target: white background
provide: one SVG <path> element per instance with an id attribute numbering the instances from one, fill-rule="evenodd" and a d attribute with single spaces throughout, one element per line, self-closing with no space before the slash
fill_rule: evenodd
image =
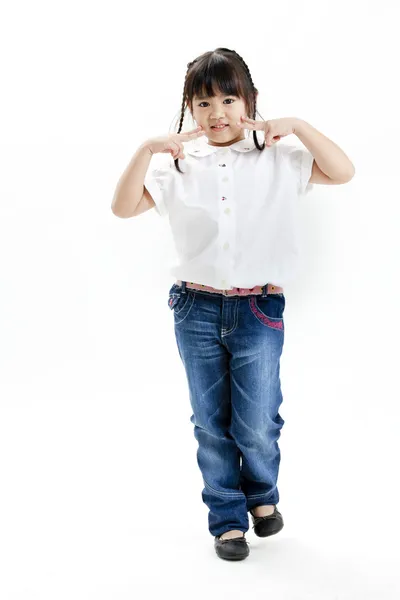
<path id="1" fill-rule="evenodd" d="M 398 10 L 397 2 L 318 2 L 243 3 L 167 2 L 158 4 L 123 2 L 19 2 L 2 6 L 0 16 L 1 71 L 0 284 L 0 595 L 2 600 L 170 598 L 270 597 L 279 600 L 394 600 L 400 593 L 398 568 L 399 510 L 398 478 L 399 446 L 399 174 Z M 354 163 L 357 172 L 350 184 L 318 187 L 302 200 L 302 226 L 306 236 L 303 276 L 285 291 L 285 341 L 281 364 L 284 426 L 280 440 L 279 508 L 286 524 L 280 535 L 261 540 L 249 528 L 250 557 L 239 564 L 220 560 L 215 553 L 204 506 L 185 372 L 178 353 L 167 292 L 174 281 L 168 274 L 173 251 L 167 219 L 160 219 L 154 209 L 134 219 L 117 219 L 110 207 L 118 179 L 138 147 L 146 138 L 167 133 L 181 106 L 187 62 L 218 45 L 236 50 L 248 65 L 259 93 L 258 110 L 264 120 L 290 116 L 303 118 L 339 145 Z M 293 135 L 284 142 L 297 144 Z"/>

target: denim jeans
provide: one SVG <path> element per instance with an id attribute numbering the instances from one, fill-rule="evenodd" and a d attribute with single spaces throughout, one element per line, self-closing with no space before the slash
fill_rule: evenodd
<path id="1" fill-rule="evenodd" d="M 239 530 L 245 532 L 249 529 L 248 511 L 255 506 L 277 504 L 279 500 L 277 481 L 280 459 L 278 441 L 284 420 L 278 412 L 282 399 L 280 380 L 280 360 L 284 339 L 283 313 L 285 306 L 284 294 L 267 294 L 266 285 L 261 294 L 245 296 L 225 296 L 216 292 L 192 290 L 182 280 L 182 285 L 173 284 L 169 292 L 168 304 L 174 315 L 174 327 L 178 349 L 187 377 L 192 415 L 190 419 L 194 426 L 194 435 L 198 443 L 197 462 L 201 471 L 204 485 L 201 498 L 208 508 L 208 527 L 211 534 L 217 536 L 228 530 Z"/>

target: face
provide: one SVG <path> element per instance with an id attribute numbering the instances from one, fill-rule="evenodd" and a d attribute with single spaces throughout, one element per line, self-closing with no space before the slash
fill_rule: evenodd
<path id="1" fill-rule="evenodd" d="M 219 94 L 211 98 L 199 98 L 194 95 L 192 115 L 198 126 L 201 125 L 204 130 L 210 145 L 217 146 L 226 146 L 245 138 L 245 131 L 235 124 L 240 121 L 240 116 L 247 116 L 246 106 L 244 100 L 234 95 L 225 95 Z M 228 124 L 225 128 L 219 131 L 211 128 L 219 122 Z"/>

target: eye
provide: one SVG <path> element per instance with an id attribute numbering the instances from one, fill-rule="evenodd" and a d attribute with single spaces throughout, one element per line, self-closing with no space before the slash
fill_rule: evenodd
<path id="1" fill-rule="evenodd" d="M 226 100 L 230 100 L 232 102 L 236 101 L 235 100 L 231 98 L 227 98 Z M 201 104 L 209 104 L 206 102 L 201 102 L 199 105 L 200 108 L 201 106 Z"/>

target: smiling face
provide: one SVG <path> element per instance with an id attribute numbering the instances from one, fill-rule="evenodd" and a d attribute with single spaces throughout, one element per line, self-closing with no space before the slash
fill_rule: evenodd
<path id="1" fill-rule="evenodd" d="M 236 125 L 242 115 L 247 116 L 247 110 L 245 101 L 240 97 L 233 95 L 226 95 L 219 93 L 212 97 L 200 97 L 194 96 L 191 113 L 198 125 L 202 126 L 208 139 L 209 144 L 215 146 L 224 146 L 232 144 L 240 140 L 245 139 L 245 130 Z M 228 125 L 219 131 L 211 127 L 218 123 L 223 123 Z"/>

